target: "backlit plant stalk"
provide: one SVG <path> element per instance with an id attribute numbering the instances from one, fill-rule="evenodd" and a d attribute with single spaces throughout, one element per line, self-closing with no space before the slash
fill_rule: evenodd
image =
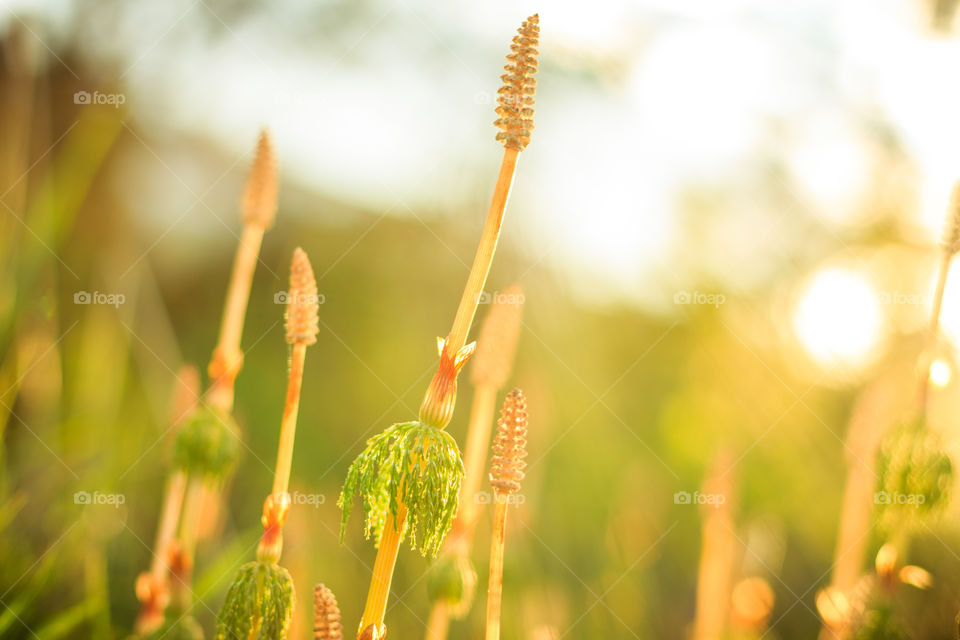
<path id="1" fill-rule="evenodd" d="M 717 455 L 704 485 L 704 494 L 708 496 L 724 496 L 722 502 L 718 500 L 716 505 L 704 505 L 701 512 L 703 517 L 703 534 L 696 595 L 696 614 L 694 622 L 693 640 L 714 640 L 725 637 L 728 625 L 734 570 L 736 564 L 738 543 L 735 532 L 734 511 L 734 481 L 730 471 L 735 462 L 728 453 L 723 452 Z"/>
<path id="2" fill-rule="evenodd" d="M 933 359 L 932 356 L 939 340 L 939 324 L 944 294 L 950 267 L 955 256 L 960 250 L 960 180 L 953 187 L 941 247 L 941 257 L 938 270 L 937 282 L 932 303 L 928 335 L 929 351 L 923 362 L 923 370 L 920 377 L 920 400 L 921 414 L 926 412 L 929 395 L 929 369 Z"/>
<path id="3" fill-rule="evenodd" d="M 375 640 L 385 635 L 384 616 L 399 546 L 408 533 L 415 549 L 418 543 L 424 555 L 435 556 L 459 506 L 459 490 L 464 469 L 456 443 L 444 430 L 453 415 L 458 373 L 472 353 L 474 346 L 465 344 L 489 271 L 496 248 L 519 154 L 529 142 L 533 126 L 533 110 L 539 29 L 537 15 L 524 21 L 513 41 L 498 97 L 497 140 L 503 142 L 505 150 L 481 239 L 451 330 L 445 339 L 438 339 L 440 363 L 423 400 L 417 421 L 395 425 L 371 440 L 349 469 L 339 503 L 343 510 L 342 539 L 354 494 L 361 496 L 366 514 L 366 535 L 377 540 L 378 550 L 365 608 L 358 630 L 358 637 Z"/>
<path id="4" fill-rule="evenodd" d="M 164 612 L 170 597 L 169 581 L 171 545 L 175 537 L 187 481 L 186 471 L 176 467 L 166 484 L 150 570 L 139 575 L 136 584 L 136 595 L 142 606 L 134 628 L 138 634 L 150 633 L 162 623 Z M 178 374 L 171 415 L 171 425 L 177 427 L 193 408 L 199 395 L 200 389 L 199 375 L 195 367 L 187 365 L 181 368 Z"/>
<path id="5" fill-rule="evenodd" d="M 486 640 L 499 640 L 507 510 L 512 496 L 520 490 L 525 468 L 527 424 L 527 413 L 526 398 L 519 389 L 515 389 L 506 396 L 493 446 L 490 479 L 494 494 L 494 519 L 491 538 L 487 608 L 486 613 Z"/>
<path id="6" fill-rule="evenodd" d="M 294 592 L 291 576 L 278 563 L 282 550 L 282 530 L 288 516 L 291 500 L 288 491 L 306 348 L 315 343 L 318 330 L 318 298 L 315 278 L 306 254 L 298 247 L 293 257 L 286 315 L 286 340 L 291 346 L 287 393 L 281 423 L 281 429 L 272 492 L 265 500 L 261 520 L 264 530 L 257 551 L 257 559 L 242 568 L 230 588 L 218 619 L 217 638 L 227 640 L 238 638 L 281 640 L 288 637 L 294 604 Z"/>
<path id="7" fill-rule="evenodd" d="M 460 492 L 460 509 L 444 544 L 445 553 L 431 569 L 428 586 L 432 607 L 427 623 L 426 640 L 444 640 L 447 636 L 450 618 L 461 618 L 470 610 L 476 581 L 476 572 L 469 558 L 473 534 L 481 506 L 477 498 L 486 462 L 498 393 L 509 378 L 521 329 L 523 294 L 520 286 L 513 286 L 504 291 L 495 301 L 481 329 L 470 377 L 474 392 L 464 456 L 464 477 Z"/>
<path id="8" fill-rule="evenodd" d="M 234 384 L 243 362 L 240 344 L 250 290 L 264 232 L 272 226 L 277 209 L 277 186 L 276 165 L 269 135 L 265 129 L 260 135 L 255 157 L 245 188 L 241 206 L 244 224 L 228 287 L 218 341 L 208 366 L 210 386 L 199 407 L 178 435 L 176 460 L 167 489 L 161 521 L 161 531 L 177 531 L 177 538 L 154 550 L 174 571 L 178 604 L 185 608 L 189 599 L 198 523 L 205 494 L 214 493 L 235 456 L 235 427 L 232 420 Z M 136 625 L 141 633 L 149 632 L 163 621 L 163 606 Z M 145 582 L 138 585 L 138 592 L 147 593 Z"/>

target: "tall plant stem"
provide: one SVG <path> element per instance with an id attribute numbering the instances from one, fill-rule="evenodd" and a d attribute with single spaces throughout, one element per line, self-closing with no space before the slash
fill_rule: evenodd
<path id="1" fill-rule="evenodd" d="M 459 350 L 466 342 L 479 301 L 479 297 L 483 290 L 498 242 L 504 214 L 511 190 L 519 155 L 519 149 L 505 148 L 496 184 L 480 242 L 449 336 L 449 345 L 453 353 Z"/>
<path id="2" fill-rule="evenodd" d="M 490 445 L 490 438 L 496 407 L 497 388 L 492 385 L 476 385 L 470 416 L 467 441 L 464 456 L 464 465 L 465 473 L 461 491 L 461 509 L 457 519 L 461 524 L 468 546 L 479 510 L 479 506 L 474 498 L 479 491 L 485 465 L 486 455 Z"/>
<path id="3" fill-rule="evenodd" d="M 281 432 L 273 485 L 273 494 L 284 493 L 288 491 L 300 397 L 304 364 L 307 344 L 301 343 L 294 343 L 291 352 L 289 377 L 286 400 L 281 425 Z"/>
<path id="4" fill-rule="evenodd" d="M 185 470 L 177 469 L 169 479 L 166 488 L 162 511 L 155 544 L 155 552 L 150 571 L 154 578 L 163 580 L 169 568 L 169 546 L 175 535 L 178 521 L 183 503 L 187 484 L 187 476 Z"/>
<path id="5" fill-rule="evenodd" d="M 432 607 L 427 621 L 426 640 L 446 640 L 449 627 L 449 609 L 447 604 L 443 602 L 436 602 Z"/>
<path id="6" fill-rule="evenodd" d="M 511 148 L 506 148 L 504 154 L 481 239 L 455 318 L 448 340 L 449 353 L 455 353 L 464 346 L 486 281 L 497 245 L 504 214 L 516 169 L 519 151 Z M 392 519 L 388 519 L 379 545 L 367 603 L 358 633 L 362 634 L 368 626 L 374 625 L 376 630 L 381 628 L 396 558 L 403 537 L 392 525 Z M 405 512 L 397 514 L 398 527 L 402 531 Z"/>
<path id="7" fill-rule="evenodd" d="M 373 625 L 375 630 L 374 638 L 380 637 L 379 632 L 383 624 L 396 560 L 400 544 L 407 511 L 406 507 L 402 503 L 396 516 L 396 526 L 393 518 L 387 518 L 381 537 L 365 607 L 358 631 L 358 638 L 369 626 Z"/>
<path id="8" fill-rule="evenodd" d="M 243 355 L 240 349 L 240 344 L 252 282 L 262 243 L 265 228 L 257 224 L 248 222 L 243 228 L 234 261 L 221 321 L 219 338 L 210 363 L 209 370 L 212 377 L 208 400 L 212 407 L 228 412 L 232 410 L 234 398 L 234 382 L 242 364 Z"/>
<path id="9" fill-rule="evenodd" d="M 184 610 L 190 606 L 191 600 L 191 586 L 193 572 L 196 542 L 196 525 L 203 504 L 202 500 L 204 484 L 204 479 L 199 476 L 189 476 L 187 483 L 180 523 L 178 559 L 175 565 L 172 586 L 176 594 L 176 600 Z"/>
<path id="10" fill-rule="evenodd" d="M 505 546 L 505 536 L 508 501 L 508 494 L 494 490 L 495 501 L 494 520 L 491 535 L 491 544 L 489 568 L 488 596 L 486 614 L 486 640 L 499 640 L 500 634 L 500 618 L 502 598 L 502 584 Z"/>

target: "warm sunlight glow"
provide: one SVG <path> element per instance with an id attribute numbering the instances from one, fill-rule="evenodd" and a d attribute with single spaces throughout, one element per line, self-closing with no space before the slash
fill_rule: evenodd
<path id="1" fill-rule="evenodd" d="M 952 372 L 949 363 L 942 359 L 937 359 L 931 363 L 929 374 L 930 383 L 936 387 L 941 388 L 946 387 L 949 383 L 952 376 Z"/>
<path id="2" fill-rule="evenodd" d="M 820 271 L 805 286 L 794 313 L 793 324 L 797 336 L 809 354 L 821 365 L 828 368 L 842 369 L 859 368 L 871 361 L 881 336 L 882 318 L 876 291 L 864 277 L 853 271 L 841 268 L 828 268 Z"/>

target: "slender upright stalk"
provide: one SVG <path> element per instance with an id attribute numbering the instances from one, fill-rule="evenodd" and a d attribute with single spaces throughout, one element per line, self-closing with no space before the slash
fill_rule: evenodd
<path id="1" fill-rule="evenodd" d="M 500 634 L 500 619 L 502 599 L 502 586 L 505 545 L 505 539 L 507 512 L 507 495 L 499 490 L 495 490 L 496 501 L 494 513 L 489 568 L 488 596 L 486 614 L 486 629 L 485 636 L 486 640 L 499 640 Z"/>
<path id="2" fill-rule="evenodd" d="M 465 345 L 497 245 L 520 151 L 528 144 L 533 127 L 533 110 L 535 83 L 533 76 L 537 68 L 539 17 L 534 15 L 524 21 L 513 40 L 502 80 L 505 85 L 499 90 L 496 125 L 500 128 L 496 138 L 504 143 L 505 149 L 480 243 L 448 337 L 440 342 L 440 364 L 421 405 L 420 422 L 444 428 L 451 419 L 455 403 L 456 375 L 472 352 L 472 347 Z M 385 611 L 393 569 L 405 522 L 398 512 L 395 525 L 389 517 L 380 540 L 367 603 L 358 630 L 358 636 L 371 635 L 376 640 L 384 633 L 383 615 Z"/>
<path id="3" fill-rule="evenodd" d="M 494 491 L 495 503 L 494 519 L 491 537 L 487 609 L 486 614 L 486 640 L 500 640 L 500 622 L 507 511 L 511 496 L 520 490 L 520 483 L 524 476 L 527 424 L 526 399 L 520 389 L 514 389 L 506 397 L 499 421 L 497 434 L 494 443 L 490 479 Z"/>
<path id="4" fill-rule="evenodd" d="M 166 483 L 150 569 L 137 578 L 136 591 L 141 607 L 135 626 L 137 633 L 143 634 L 151 632 L 162 623 L 164 612 L 169 600 L 169 579 L 171 544 L 175 537 L 187 484 L 187 473 L 178 467 L 172 473 Z M 194 407 L 199 393 L 199 377 L 196 368 L 188 365 L 180 368 L 174 390 L 170 420 L 171 426 L 177 427 Z"/>
<path id="5" fill-rule="evenodd" d="M 276 211 L 277 188 L 276 167 L 269 135 L 264 129 L 260 136 L 254 162 L 246 184 L 242 204 L 244 224 L 228 287 L 218 341 L 208 366 L 210 385 L 205 401 L 209 407 L 224 414 L 229 414 L 233 407 L 235 380 L 242 366 L 243 357 L 240 345 L 249 294 L 264 232 L 272 226 Z M 185 500 L 184 493 L 188 484 L 187 471 L 175 468 L 167 484 L 153 560 L 149 574 L 142 575 L 137 582 L 138 597 L 144 604 L 136 626 L 139 633 L 147 633 L 162 622 L 168 588 L 164 574 L 172 547 L 176 547 L 181 595 L 188 594 L 190 573 L 182 574 L 193 561 L 193 547 L 197 539 L 197 527 L 204 494 L 214 490 L 200 482 L 192 500 Z M 199 396 L 199 382 L 195 381 L 189 401 L 194 406 Z M 174 546 L 173 533 L 179 529 L 182 539 Z M 175 412 L 178 420 L 186 416 L 187 409 Z M 181 506 L 190 512 L 181 516 Z M 182 519 L 190 521 L 185 527 Z"/>
<path id="6" fill-rule="evenodd" d="M 288 491 L 306 350 L 307 346 L 315 343 L 318 330 L 318 296 L 315 278 L 306 253 L 298 247 L 294 253 L 291 268 L 289 298 L 286 317 L 286 340 L 291 346 L 287 393 L 281 423 L 281 430 L 271 495 L 265 501 L 263 515 L 264 533 L 258 549 L 258 559 L 278 562 L 282 546 L 282 528 L 285 522 L 290 503 Z"/>
<path id="7" fill-rule="evenodd" d="M 942 252 L 938 270 L 937 282 L 932 303 L 929 327 L 929 333 L 927 337 L 928 346 L 928 354 L 932 354 L 939 340 L 939 325 L 943 301 L 948 275 L 953 258 L 960 250 L 960 180 L 955 184 L 951 197 L 947 220 L 945 225 L 941 247 Z M 920 377 L 920 390 L 919 395 L 920 415 L 925 416 L 929 399 L 929 368 L 933 359 L 925 354 L 924 367 Z"/>
<path id="8" fill-rule="evenodd" d="M 504 152 L 482 235 L 466 285 L 458 307 L 448 341 L 452 352 L 458 351 L 466 342 L 497 246 L 505 211 L 511 190 L 519 157 L 520 148 L 506 147 Z"/>
<path id="9" fill-rule="evenodd" d="M 519 337 L 522 317 L 523 291 L 519 286 L 513 286 L 498 296 L 484 322 L 479 336 L 477 352 L 473 360 L 470 378 L 474 391 L 464 455 L 464 477 L 460 492 L 460 509 L 443 546 L 460 575 L 466 566 L 472 573 L 469 557 L 475 525 L 482 508 L 478 497 L 486 463 L 486 457 L 496 410 L 497 394 L 509 378 Z M 450 619 L 464 616 L 472 603 L 472 587 L 466 594 L 461 584 L 459 602 L 454 603 L 442 598 L 433 599 L 427 625 L 426 640 L 446 640 Z M 462 558 L 463 562 L 457 563 L 453 557 Z"/>
<path id="10" fill-rule="evenodd" d="M 208 405 L 228 413 L 232 411 L 235 380 L 243 364 L 243 355 L 240 346 L 247 305 L 264 233 L 273 225 L 277 207 L 277 183 L 275 159 L 269 135 L 265 129 L 260 136 L 253 166 L 246 185 L 242 205 L 244 224 L 233 265 L 222 317 L 218 342 L 213 352 L 208 368 L 211 384 L 208 394 Z"/>
<path id="11" fill-rule="evenodd" d="M 733 518 L 734 506 L 734 482 L 729 472 L 734 462 L 729 453 L 721 452 L 716 457 L 704 485 L 704 494 L 713 497 L 715 505 L 705 505 L 703 509 L 703 535 L 697 586 L 696 613 L 692 640 L 715 640 L 726 636 L 737 547 Z"/>
<path id="12" fill-rule="evenodd" d="M 450 619 L 449 608 L 445 602 L 434 602 L 427 620 L 425 636 L 426 640 L 445 640 L 448 632 Z"/>

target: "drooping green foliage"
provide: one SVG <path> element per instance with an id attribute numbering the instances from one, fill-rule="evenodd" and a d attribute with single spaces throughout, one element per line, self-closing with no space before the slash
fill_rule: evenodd
<path id="1" fill-rule="evenodd" d="M 477 575 L 472 563 L 469 558 L 459 555 L 453 554 L 442 557 L 432 565 L 428 579 L 427 586 L 429 598 L 433 602 L 441 601 L 445 603 L 451 615 L 457 619 L 468 611 L 473 601 L 477 579 Z"/>
<path id="2" fill-rule="evenodd" d="M 878 480 L 875 498 L 881 527 L 888 532 L 901 528 L 918 527 L 922 521 L 939 513 L 948 505 L 953 479 L 953 465 L 937 434 L 929 429 L 924 422 L 919 420 L 904 423 L 891 431 L 882 441 L 878 453 Z"/>
<path id="3" fill-rule="evenodd" d="M 411 546 L 430 558 L 436 555 L 442 541 L 451 526 L 459 506 L 459 490 L 463 475 L 463 465 L 458 447 L 453 437 L 443 430 L 416 421 L 393 425 L 379 435 L 369 440 L 365 449 L 353 462 L 348 472 L 338 503 L 342 510 L 341 543 L 344 536 L 351 506 L 355 495 L 361 496 L 366 519 L 365 536 L 379 540 L 388 517 L 396 518 L 401 501 L 408 511 L 401 535 L 410 537 Z"/>
<path id="4" fill-rule="evenodd" d="M 235 434 L 236 428 L 230 415 L 205 407 L 199 407 L 180 430 L 177 435 L 174 454 L 174 460 L 177 465 L 190 473 L 197 473 L 219 478 L 226 474 L 231 469 L 238 457 L 238 442 Z"/>
<path id="5" fill-rule="evenodd" d="M 294 591 L 292 579 L 286 569 L 274 564 L 256 561 L 243 565 L 229 590 L 218 618 L 216 640 L 284 640 L 288 637 L 294 604 Z"/>

